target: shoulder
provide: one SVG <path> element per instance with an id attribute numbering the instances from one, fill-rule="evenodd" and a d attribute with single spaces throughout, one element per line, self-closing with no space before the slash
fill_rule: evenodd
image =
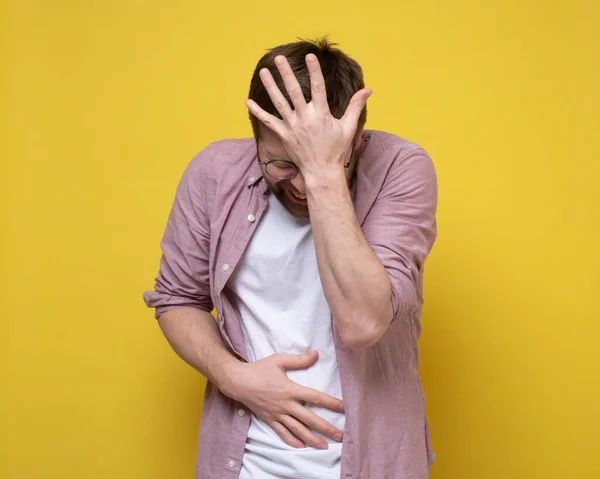
<path id="1" fill-rule="evenodd" d="M 215 197 L 230 194 L 242 185 L 241 180 L 255 164 L 256 152 L 256 144 L 254 138 L 242 138 L 240 139 L 222 139 L 209 144 L 194 156 L 187 166 L 182 176 L 181 183 L 183 188 L 203 199 L 203 203 L 211 203 Z"/>
<path id="2" fill-rule="evenodd" d="M 411 165 L 411 167 L 419 167 L 431 170 L 434 174 L 434 165 L 428 152 L 420 145 L 414 142 L 401 137 L 395 134 L 377 130 L 365 130 L 365 141 L 364 158 L 366 165 L 372 168 L 398 167 Z"/>
<path id="3" fill-rule="evenodd" d="M 186 173 L 191 176 L 205 179 L 210 178 L 218 178 L 226 172 L 235 177 L 238 172 L 243 171 L 252 163 L 256 153 L 256 147 L 254 138 L 238 138 L 234 139 L 223 139 L 210 143 L 195 155 L 186 168 Z"/>
<path id="4" fill-rule="evenodd" d="M 420 145 L 394 134 L 376 130 L 366 130 L 364 137 L 365 144 L 359 164 L 359 172 L 363 178 L 370 178 L 370 184 L 378 184 L 382 186 L 391 182 L 399 186 L 406 187 L 410 185 L 420 184 L 428 188 L 436 189 L 437 183 L 436 173 L 434 164 L 428 152 Z"/>
<path id="5" fill-rule="evenodd" d="M 210 143 L 193 157 L 183 172 L 179 187 L 180 197 L 186 202 L 204 207 L 207 215 L 211 215 L 221 206 L 226 199 L 235 197 L 244 184 L 242 180 L 253 168 L 259 168 L 256 162 L 256 144 L 254 138 L 242 138 L 240 139 L 224 139 Z"/>

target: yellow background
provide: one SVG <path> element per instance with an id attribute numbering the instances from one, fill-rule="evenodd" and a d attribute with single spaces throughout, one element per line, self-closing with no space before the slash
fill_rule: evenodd
<path id="1" fill-rule="evenodd" d="M 373 88 L 368 127 L 392 131 L 424 145 L 436 163 L 440 181 L 439 239 L 427 266 L 422 371 L 437 461 L 430 476 L 435 479 L 555 479 L 600 477 L 600 120 L 600 3 L 594 0 L 520 1 L 266 1 L 2 0 L 0 15 L 1 206 L 0 477 L 10 479 L 51 478 L 171 479 L 192 477 L 203 381 L 171 352 L 140 296 L 152 284 L 159 260 L 159 243 L 180 173 L 194 154 L 213 139 L 251 134 L 244 102 L 252 68 L 268 46 L 327 33 L 363 65 L 368 86 Z"/>

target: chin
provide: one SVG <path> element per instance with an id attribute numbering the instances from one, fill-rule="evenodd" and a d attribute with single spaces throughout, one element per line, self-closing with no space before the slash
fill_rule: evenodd
<path id="1" fill-rule="evenodd" d="M 309 210 L 307 205 L 294 202 L 288 195 L 289 194 L 282 190 L 276 193 L 276 195 L 279 200 L 288 211 L 291 215 L 297 218 L 309 218 Z"/>
<path id="2" fill-rule="evenodd" d="M 302 207 L 302 209 L 293 209 L 288 208 L 288 210 L 294 217 L 299 218 L 308 218 L 310 217 L 308 208 L 306 207 L 307 208 Z"/>

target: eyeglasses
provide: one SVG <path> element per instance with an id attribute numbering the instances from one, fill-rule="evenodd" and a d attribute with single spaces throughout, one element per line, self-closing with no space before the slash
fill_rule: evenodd
<path id="1" fill-rule="evenodd" d="M 265 170 L 268 175 L 278 180 L 290 180 L 297 176 L 299 169 L 294 163 L 288 160 L 278 159 L 271 160 L 266 162 L 262 162 L 259 158 L 258 163 L 265 166 Z"/>
<path id="2" fill-rule="evenodd" d="M 265 166 L 266 173 L 270 176 L 278 180 L 290 180 L 296 177 L 299 172 L 298 166 L 290 160 L 279 159 L 275 159 L 264 162 L 259 159 L 258 158 L 258 163 Z M 350 160 L 343 168 L 349 168 L 352 161 L 353 155 Z"/>

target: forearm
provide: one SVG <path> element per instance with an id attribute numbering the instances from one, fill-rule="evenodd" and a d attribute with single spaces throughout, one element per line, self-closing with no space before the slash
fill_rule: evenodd
<path id="1" fill-rule="evenodd" d="M 378 340 L 383 334 L 392 320 L 391 286 L 387 272 L 365 237 L 358 222 L 344 175 L 341 173 L 325 174 L 313 179 L 306 178 L 307 196 L 320 275 L 326 297 L 342 339 L 350 348 L 359 348 L 369 346 Z"/>
<path id="2" fill-rule="evenodd" d="M 223 342 L 212 314 L 193 308 L 178 308 L 167 311 L 159 317 L 159 324 L 166 338 L 176 353 L 187 363 L 203 374 L 225 394 L 231 396 L 232 394 L 233 377 L 237 368 L 242 364 L 227 348 Z"/>

